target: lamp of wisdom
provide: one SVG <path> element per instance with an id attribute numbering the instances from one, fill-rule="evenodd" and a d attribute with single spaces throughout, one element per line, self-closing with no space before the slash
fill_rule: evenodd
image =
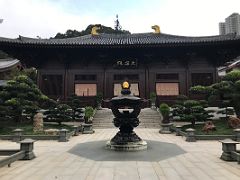
<path id="1" fill-rule="evenodd" d="M 140 150 L 147 149 L 147 143 L 140 138 L 133 130 L 134 128 L 138 126 L 140 122 L 139 121 L 138 116 L 141 110 L 141 105 L 143 101 L 144 100 L 140 98 L 132 95 L 130 89 L 131 85 L 128 81 L 124 81 L 122 84 L 122 88 L 121 93 L 119 96 L 115 97 L 110 100 L 112 113 L 113 113 L 115 117 L 113 120 L 114 125 L 119 128 L 119 132 L 109 141 L 107 142 L 106 147 L 109 149 L 120 151 L 135 151 Z"/>

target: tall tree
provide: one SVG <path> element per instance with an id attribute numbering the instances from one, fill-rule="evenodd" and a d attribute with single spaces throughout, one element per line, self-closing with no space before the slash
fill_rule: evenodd
<path id="1" fill-rule="evenodd" d="M 82 36 L 86 35 L 91 34 L 91 31 L 94 26 L 97 26 L 101 28 L 97 31 L 100 33 L 113 34 L 132 34 L 129 31 L 125 30 L 117 29 L 113 29 L 110 27 L 105 26 L 100 24 L 92 24 L 90 25 L 84 30 L 79 32 L 80 31 L 74 30 L 70 30 L 70 29 L 65 32 L 64 34 L 60 33 L 57 33 L 55 37 L 53 37 L 57 39 L 69 38 Z"/>

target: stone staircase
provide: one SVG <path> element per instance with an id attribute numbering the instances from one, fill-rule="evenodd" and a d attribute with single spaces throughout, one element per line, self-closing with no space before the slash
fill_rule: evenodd
<path id="1" fill-rule="evenodd" d="M 136 128 L 160 128 L 161 117 L 159 113 L 159 112 L 150 108 L 145 108 L 143 110 L 142 108 L 140 115 L 139 114 L 140 125 Z M 93 120 L 93 128 L 116 128 L 113 124 L 112 122 L 114 117 L 111 110 L 112 109 L 104 108 L 101 110 L 97 110 Z"/>
<path id="2" fill-rule="evenodd" d="M 154 110 L 150 108 L 146 108 L 142 109 L 139 115 L 140 124 L 139 125 L 137 128 L 158 128 L 162 127 L 160 125 L 162 119 L 160 113 L 156 110 Z"/>
<path id="3" fill-rule="evenodd" d="M 111 109 L 105 108 L 100 109 L 102 110 L 97 110 L 96 114 L 94 115 L 93 122 L 93 128 L 113 128 L 115 127 L 113 123 L 112 122 L 114 117 L 112 113 Z"/>

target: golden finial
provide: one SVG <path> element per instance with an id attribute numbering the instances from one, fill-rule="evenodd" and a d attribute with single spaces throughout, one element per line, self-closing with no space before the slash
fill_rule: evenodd
<path id="1" fill-rule="evenodd" d="M 97 26 L 93 26 L 91 32 L 92 35 L 97 35 L 100 34 L 96 31 L 100 29 L 101 28 Z"/>
<path id="2" fill-rule="evenodd" d="M 124 89 L 128 89 L 130 86 L 128 82 L 126 81 L 124 81 L 122 85 L 123 90 Z"/>
<path id="3" fill-rule="evenodd" d="M 153 29 L 156 31 L 153 33 L 160 34 L 160 27 L 158 25 L 154 25 L 153 27 L 152 25 L 152 29 Z"/>

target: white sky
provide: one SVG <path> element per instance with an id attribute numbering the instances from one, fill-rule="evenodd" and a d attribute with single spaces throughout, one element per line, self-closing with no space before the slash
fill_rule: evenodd
<path id="1" fill-rule="evenodd" d="M 218 23 L 224 21 L 225 18 L 234 12 L 240 13 L 240 0 L 117 0 L 33 0 L 0 0 L 0 19 L 5 19 L 0 25 L 0 36 L 14 38 L 18 37 L 19 35 L 36 38 L 38 36 L 45 38 L 54 37 L 59 32 L 63 33 L 69 29 L 75 29 L 79 31 L 84 30 L 90 24 L 102 24 L 106 26 L 114 27 L 114 22 L 116 14 L 118 14 L 120 23 L 124 30 L 128 30 L 132 33 L 152 32 L 151 26 L 156 24 L 160 25 L 161 31 L 164 33 L 189 36 L 205 36 L 218 34 Z"/>

